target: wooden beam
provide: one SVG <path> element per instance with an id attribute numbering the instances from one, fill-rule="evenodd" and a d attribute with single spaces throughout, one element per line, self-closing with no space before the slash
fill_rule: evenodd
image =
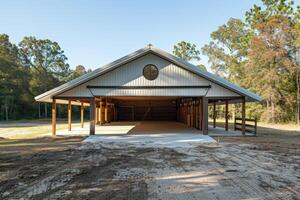
<path id="1" fill-rule="evenodd" d="M 84 104 L 85 103 L 81 102 L 81 128 L 85 127 L 84 126 Z"/>
<path id="2" fill-rule="evenodd" d="M 204 135 L 207 135 L 208 133 L 208 99 L 207 97 L 203 97 L 202 100 L 202 130 Z"/>
<path id="3" fill-rule="evenodd" d="M 95 135 L 95 100 L 93 96 L 91 99 L 90 97 L 90 135 Z"/>
<path id="4" fill-rule="evenodd" d="M 71 102 L 71 100 L 69 100 L 68 103 L 68 130 L 71 131 L 71 124 L 72 118 L 71 120 L 72 116 L 72 112 L 71 105 L 72 107 Z"/>
<path id="5" fill-rule="evenodd" d="M 242 135 L 245 136 L 245 129 L 246 131 L 245 126 L 245 120 L 246 114 L 245 101 L 245 97 L 243 97 L 242 100 Z"/>
<path id="6" fill-rule="evenodd" d="M 225 103 L 225 131 L 228 131 L 228 100 L 226 100 Z"/>
<path id="7" fill-rule="evenodd" d="M 56 100 L 54 99 L 52 99 L 52 136 L 55 137 L 56 135 Z"/>

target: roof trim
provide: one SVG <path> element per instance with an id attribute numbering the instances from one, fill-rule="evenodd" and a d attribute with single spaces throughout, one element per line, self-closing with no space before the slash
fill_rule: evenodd
<path id="1" fill-rule="evenodd" d="M 123 57 L 91 72 L 88 73 L 70 81 L 60 86 L 55 88 L 35 97 L 35 101 L 44 101 L 46 97 L 51 99 L 55 96 L 86 82 L 99 76 L 120 66 L 132 61 L 149 53 L 151 53 L 169 61 L 172 63 L 177 65 L 185 69 L 211 81 L 221 86 L 241 95 L 246 97 L 246 101 L 261 101 L 262 99 L 261 97 L 252 92 L 232 83 L 218 76 L 206 71 L 202 70 L 198 67 L 179 58 L 162 50 L 152 46 L 153 45 L 149 45 L 145 47 Z"/>

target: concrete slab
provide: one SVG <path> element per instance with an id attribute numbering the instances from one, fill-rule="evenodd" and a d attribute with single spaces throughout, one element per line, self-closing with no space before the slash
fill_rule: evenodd
<path id="1" fill-rule="evenodd" d="M 132 135 L 110 136 L 100 135 L 90 136 L 83 141 L 83 143 L 88 143 L 93 144 L 93 148 L 98 145 L 100 147 L 108 144 L 110 149 L 111 148 L 122 145 L 134 145 L 135 147 L 162 148 L 190 148 L 197 145 L 202 144 L 215 143 L 216 141 L 211 137 L 207 135 L 195 134 L 186 133 L 182 134 L 183 133 L 168 133 L 164 134 L 144 134 Z"/>
<path id="2" fill-rule="evenodd" d="M 141 122 L 135 121 L 133 122 L 113 122 L 106 124 L 102 126 L 96 125 L 95 134 L 98 135 L 132 135 L 163 134 L 195 134 L 202 135 L 202 131 L 194 128 L 189 127 L 184 124 L 178 122 L 168 121 L 143 121 Z M 79 123 L 72 123 L 72 130 L 68 131 L 67 129 L 57 130 L 57 136 L 89 136 L 89 124 L 88 122 L 84 124 L 84 128 L 81 128 Z M 209 136 L 242 136 L 241 131 L 232 131 L 234 130 L 225 131 L 224 128 L 218 127 L 214 128 L 211 126 L 209 126 Z M 42 136 L 51 136 L 51 132 L 50 132 Z M 247 136 L 253 136 L 253 134 L 246 133 Z"/>
<path id="3" fill-rule="evenodd" d="M 135 134 L 133 135 L 140 134 L 164 134 L 173 133 L 184 134 L 189 133 L 202 134 L 201 131 L 194 128 L 189 127 L 183 124 L 178 122 L 168 121 L 144 121 L 140 122 L 113 122 L 106 124 L 102 126 L 96 125 L 95 130 L 95 135 L 126 135 L 131 134 L 129 135 Z M 89 123 L 85 123 L 83 129 L 77 123 L 76 126 L 72 126 L 71 132 L 66 129 L 61 130 L 57 130 L 57 136 L 89 136 Z"/>

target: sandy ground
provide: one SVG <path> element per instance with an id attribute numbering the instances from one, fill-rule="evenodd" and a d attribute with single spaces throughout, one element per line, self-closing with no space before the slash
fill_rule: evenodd
<path id="1" fill-rule="evenodd" d="M 137 147 L 119 143 L 108 145 L 100 142 L 95 144 L 82 143 L 83 137 L 54 138 L 46 138 L 32 139 L 24 141 L 4 140 L 0 142 L 0 199 L 134 199 L 138 200 L 145 199 L 185 199 L 189 200 L 200 199 L 300 199 L 300 152 L 299 145 L 287 148 L 282 148 L 261 143 L 237 141 L 228 139 L 219 143 L 198 145 L 194 147 L 174 148 Z"/>

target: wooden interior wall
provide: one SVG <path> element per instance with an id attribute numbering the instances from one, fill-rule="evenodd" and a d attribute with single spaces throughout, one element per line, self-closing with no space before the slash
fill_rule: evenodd
<path id="1" fill-rule="evenodd" d="M 178 104 L 178 121 L 179 121 L 191 127 L 197 128 L 198 129 L 202 129 L 202 112 L 201 99 L 199 98 L 191 98 L 187 99 L 181 99 Z"/>
<path id="2" fill-rule="evenodd" d="M 183 123 L 189 126 L 202 130 L 202 98 L 181 98 L 176 101 L 172 100 L 114 100 L 107 104 L 107 122 L 116 121 L 178 121 Z M 102 105 L 102 109 L 99 109 L 99 121 L 104 120 L 105 113 L 106 101 L 103 101 Z"/>
<path id="3" fill-rule="evenodd" d="M 117 116 L 118 120 L 123 121 L 176 121 L 177 119 L 177 115 L 176 102 L 171 100 L 154 100 L 148 101 L 129 100 L 125 101 L 120 101 L 115 103 L 116 107 L 117 111 L 118 109 Z"/>

